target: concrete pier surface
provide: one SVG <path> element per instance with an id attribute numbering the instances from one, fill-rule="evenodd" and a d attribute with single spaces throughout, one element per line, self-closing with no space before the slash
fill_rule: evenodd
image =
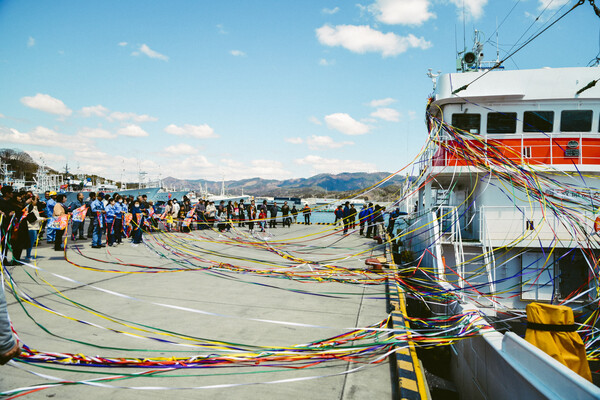
<path id="1" fill-rule="evenodd" d="M 251 273 L 244 269 L 310 271 L 312 261 L 352 269 L 366 269 L 364 259 L 383 255 L 383 246 L 354 232 L 344 235 L 331 226 L 294 225 L 290 228 L 277 227 L 251 238 L 246 227 L 223 233 L 208 230 L 180 233 L 144 235 L 144 244 L 132 245 L 128 239 L 118 246 L 92 250 L 90 240 L 70 242 L 65 255 L 44 243 L 37 248 L 37 259 L 29 265 L 6 266 L 16 284 L 21 297 L 30 297 L 30 302 L 18 301 L 9 287 L 5 290 L 10 316 L 21 341 L 33 349 L 45 352 L 74 353 L 105 357 L 185 357 L 197 354 L 208 354 L 211 350 L 193 348 L 202 339 L 268 347 L 287 347 L 339 335 L 352 329 L 377 323 L 387 318 L 385 286 L 302 280 Z M 355 363 L 337 359 L 308 368 L 287 368 L 258 365 L 211 368 L 180 369 L 148 377 L 52 387 L 29 394 L 25 398 L 82 399 L 87 398 L 130 399 L 198 398 L 217 399 L 390 399 L 394 391 L 390 365 L 387 358 L 376 364 Z M 14 362 L 0 368 L 0 392 L 54 382 L 48 376 L 76 382 L 122 374 L 144 372 L 139 368 L 107 368 Z M 223 268 L 198 269 L 210 265 L 217 268 L 220 262 Z M 162 342 L 148 337 L 176 343 Z"/>

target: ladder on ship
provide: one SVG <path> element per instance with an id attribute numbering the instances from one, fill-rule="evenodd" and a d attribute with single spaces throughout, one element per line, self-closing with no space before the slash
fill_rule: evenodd
<path id="1" fill-rule="evenodd" d="M 454 249 L 455 269 L 457 277 L 457 283 L 460 290 L 460 296 L 464 301 L 465 295 L 465 290 L 471 290 L 476 293 L 481 292 L 484 287 L 487 287 L 488 293 L 492 295 L 492 303 L 496 308 L 496 303 L 493 299 L 496 291 L 495 278 L 495 259 L 493 249 L 486 239 L 488 235 L 482 235 L 480 242 L 464 242 L 462 238 L 460 222 L 457 208 L 452 211 L 453 226 L 450 236 L 450 241 Z"/>

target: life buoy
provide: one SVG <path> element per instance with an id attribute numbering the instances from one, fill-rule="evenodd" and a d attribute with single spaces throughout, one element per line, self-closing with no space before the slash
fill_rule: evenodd
<path id="1" fill-rule="evenodd" d="M 595 233 L 599 233 L 600 235 L 600 216 L 597 216 L 594 223 L 594 229 Z"/>

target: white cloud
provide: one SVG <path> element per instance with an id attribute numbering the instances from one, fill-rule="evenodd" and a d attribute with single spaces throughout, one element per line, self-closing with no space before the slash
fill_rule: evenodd
<path id="1" fill-rule="evenodd" d="M 317 117 L 313 116 L 311 116 L 310 118 L 309 116 L 309 121 L 314 124 L 317 125 L 322 125 L 322 123 Z"/>
<path id="2" fill-rule="evenodd" d="M 138 123 L 147 122 L 153 122 L 158 120 L 158 118 L 154 117 L 144 114 L 141 115 L 130 112 L 113 112 L 106 118 L 110 121 L 124 121 L 131 120 Z"/>
<path id="3" fill-rule="evenodd" d="M 217 24 L 216 26 L 218 30 L 218 33 L 222 35 L 228 34 L 228 32 L 227 32 L 222 24 Z"/>
<path id="4" fill-rule="evenodd" d="M 348 145 L 353 145 L 354 143 L 349 141 L 339 142 L 335 142 L 331 137 L 327 136 L 322 136 L 312 135 L 305 140 L 310 150 L 324 150 L 328 149 L 339 148 Z"/>
<path id="5" fill-rule="evenodd" d="M 541 10 L 548 8 L 549 10 L 553 10 L 557 9 L 570 2 L 570 0 L 538 0 L 539 5 L 538 9 Z"/>
<path id="6" fill-rule="evenodd" d="M 387 121 L 394 122 L 398 122 L 400 119 L 400 113 L 396 110 L 389 108 L 380 108 L 370 114 L 373 117 L 379 118 Z"/>
<path id="7" fill-rule="evenodd" d="M 372 100 L 369 104 L 369 106 L 377 108 L 378 107 L 383 107 L 391 104 L 397 101 L 395 100 L 397 99 L 389 98 L 386 98 L 382 99 Z"/>
<path id="8" fill-rule="evenodd" d="M 140 127 L 140 126 L 132 124 L 128 124 L 128 125 L 124 127 L 119 129 L 117 132 L 119 135 L 133 137 L 145 137 L 150 135 Z"/>
<path id="9" fill-rule="evenodd" d="M 35 46 L 36 40 L 35 42 L 35 38 L 31 37 L 28 38 L 27 47 L 31 47 Z"/>
<path id="10" fill-rule="evenodd" d="M 126 42 L 119 42 L 118 45 L 122 47 L 128 46 L 127 45 L 128 43 Z"/>
<path id="11" fill-rule="evenodd" d="M 319 65 L 322 66 L 328 66 L 335 65 L 335 60 L 328 60 L 324 58 L 323 58 L 319 60 Z"/>
<path id="12" fill-rule="evenodd" d="M 335 7 L 331 9 L 326 8 L 322 9 L 322 13 L 331 15 L 335 14 L 340 11 L 340 9 L 339 7 Z"/>
<path id="13" fill-rule="evenodd" d="M 411 110 L 407 112 L 409 119 L 412 120 L 416 119 L 417 113 L 414 111 Z"/>
<path id="14" fill-rule="evenodd" d="M 95 116 L 102 117 L 106 116 L 109 111 L 107 108 L 101 105 L 97 105 L 95 106 L 83 107 L 80 112 L 82 116 L 87 117 Z"/>
<path id="15" fill-rule="evenodd" d="M 369 126 L 354 119 L 349 115 L 345 113 L 336 113 L 325 116 L 325 121 L 327 125 L 330 129 L 334 129 L 342 133 L 349 135 L 360 135 L 365 134 L 369 132 L 370 128 Z"/>
<path id="16" fill-rule="evenodd" d="M 137 56 L 141 54 L 143 54 L 151 58 L 155 59 L 159 59 L 164 61 L 168 61 L 169 57 L 153 50 L 147 45 L 146 44 L 142 44 L 139 49 L 139 51 L 133 52 L 132 55 Z"/>
<path id="17" fill-rule="evenodd" d="M 25 106 L 52 114 L 64 116 L 69 116 L 72 114 L 72 110 L 67 107 L 61 100 L 52 97 L 49 95 L 39 93 L 32 97 L 25 97 L 21 98 L 21 101 Z"/>
<path id="18" fill-rule="evenodd" d="M 66 158 L 62 155 L 32 150 L 27 150 L 26 153 L 28 153 L 38 164 L 42 162 L 46 163 L 51 162 L 61 162 L 66 160 Z"/>
<path id="19" fill-rule="evenodd" d="M 298 137 L 295 137 L 291 138 L 286 138 L 285 141 L 292 144 L 301 144 L 305 141 L 302 138 Z"/>
<path id="20" fill-rule="evenodd" d="M 0 143 L 15 143 L 33 146 L 51 147 L 62 148 L 70 150 L 86 150 L 92 148 L 91 141 L 86 138 L 75 136 L 62 134 L 41 126 L 38 126 L 30 132 L 21 132 L 13 128 L 0 127 Z"/>
<path id="21" fill-rule="evenodd" d="M 78 131 L 78 135 L 82 135 L 80 136 L 90 138 L 107 139 L 115 138 L 118 136 L 106 130 L 99 128 L 93 128 L 85 127 L 83 128 L 82 128 Z"/>
<path id="22" fill-rule="evenodd" d="M 356 160 L 344 160 L 334 159 L 329 157 L 325 158 L 313 155 L 309 155 L 301 159 L 296 159 L 295 163 L 299 165 L 310 165 L 313 173 L 333 173 L 333 174 L 345 172 L 376 172 L 377 170 L 374 164 Z"/>
<path id="23" fill-rule="evenodd" d="M 483 14 L 483 9 L 489 0 L 450 0 L 460 11 L 462 15 L 463 3 L 465 8 L 466 13 L 476 19 L 480 18 Z M 550 7 L 552 9 L 557 8 L 571 0 L 538 0 L 542 3 L 553 3 Z M 558 6 L 554 3 L 562 3 Z M 539 7 L 542 8 L 542 6 Z"/>
<path id="24" fill-rule="evenodd" d="M 376 16 L 377 20 L 386 24 L 419 25 L 428 20 L 437 16 L 429 11 L 430 4 L 430 0 L 378 0 L 369 6 L 368 10 Z"/>
<path id="25" fill-rule="evenodd" d="M 164 130 L 165 132 L 173 135 L 184 136 L 188 136 L 199 139 L 212 138 L 219 137 L 210 126 L 206 124 L 198 125 L 194 125 L 186 124 L 182 126 L 178 126 L 174 124 L 169 124 Z"/>
<path id="26" fill-rule="evenodd" d="M 317 36 L 320 43 L 331 47 L 340 46 L 356 53 L 363 54 L 367 52 L 377 52 L 381 53 L 383 57 L 394 56 L 405 52 L 410 48 L 428 49 L 432 44 L 422 37 L 418 38 L 412 34 L 405 36 L 399 36 L 391 32 L 385 34 L 370 27 L 365 25 L 360 26 L 350 25 L 340 25 L 333 27 L 325 25 L 316 30 Z"/>
<path id="27" fill-rule="evenodd" d="M 199 151 L 198 150 L 192 146 L 188 144 L 182 143 L 178 144 L 169 146 L 164 149 L 167 153 L 174 155 L 191 155 L 195 154 Z"/>
<path id="28" fill-rule="evenodd" d="M 243 57 L 246 56 L 246 53 L 242 51 L 238 50 L 231 50 L 230 53 L 231 55 L 239 57 Z"/>

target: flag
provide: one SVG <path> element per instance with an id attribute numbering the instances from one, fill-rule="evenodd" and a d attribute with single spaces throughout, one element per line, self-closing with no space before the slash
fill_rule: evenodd
<path id="1" fill-rule="evenodd" d="M 80 222 L 84 221 L 87 211 L 87 207 L 88 206 L 84 205 L 72 211 L 73 218 L 72 216 L 73 221 Z"/>

